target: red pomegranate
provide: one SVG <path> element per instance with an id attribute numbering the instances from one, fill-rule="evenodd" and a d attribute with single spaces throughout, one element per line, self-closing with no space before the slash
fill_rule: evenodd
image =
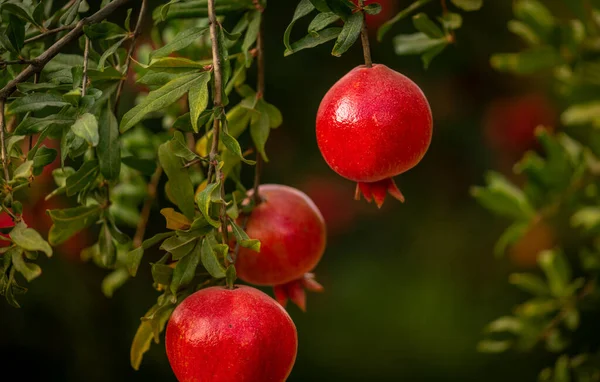
<path id="1" fill-rule="evenodd" d="M 15 225 L 13 220 L 11 216 L 7 213 L 3 211 L 0 215 L 0 228 L 11 228 Z M 11 245 L 10 241 L 0 239 L 0 247 L 7 247 Z M 7 234 L 0 233 L 0 235 L 8 239 L 9 235 Z"/>
<path id="2" fill-rule="evenodd" d="M 324 253 L 326 241 L 326 229 L 323 217 L 318 209 L 309 197 L 297 189 L 282 185 L 269 184 L 260 186 L 259 192 L 262 202 L 254 208 L 247 221 L 246 231 L 250 238 L 260 240 L 261 244 L 260 253 L 246 248 L 240 248 L 236 263 L 237 276 L 248 283 L 275 287 L 278 300 L 285 306 L 286 296 L 292 299 L 301 309 L 305 309 L 304 286 L 309 290 L 318 291 L 323 290 L 314 280 L 312 275 L 307 273 L 314 269 Z"/>
<path id="3" fill-rule="evenodd" d="M 431 110 L 427 100 L 420 88 L 408 78 L 384 65 L 376 64 L 369 68 L 363 65 L 355 68 L 333 85 L 321 102 L 317 115 L 316 126 L 317 143 L 324 158 L 331 168 L 340 175 L 357 183 L 356 198 L 362 193 L 369 202 L 374 198 L 379 208 L 383 203 L 387 192 L 402 202 L 405 198 L 396 186 L 392 178 L 416 166 L 424 156 L 431 142 L 433 126 Z"/>
<path id="4" fill-rule="evenodd" d="M 166 329 L 166 351 L 171 366 L 179 382 L 284 382 L 289 375 L 294 364 L 297 351 L 297 333 L 295 325 L 285 310 L 266 294 L 254 288 L 243 286 L 238 286 L 233 289 L 214 287 L 203 289 L 189 296 L 174 310 Z"/>

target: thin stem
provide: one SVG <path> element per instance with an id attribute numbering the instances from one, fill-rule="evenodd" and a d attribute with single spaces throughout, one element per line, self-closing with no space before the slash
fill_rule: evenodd
<path id="1" fill-rule="evenodd" d="M 141 34 L 142 23 L 146 13 L 147 9 L 147 0 L 142 0 L 142 1 L 138 17 L 131 40 L 128 52 L 125 63 L 125 72 L 124 76 L 120 81 L 117 88 L 114 107 L 113 111 L 116 116 L 117 114 L 121 96 L 127 76 L 128 76 L 132 58 L 136 44 L 137 37 Z"/>
<path id="2" fill-rule="evenodd" d="M 56 42 L 39 56 L 27 67 L 22 71 L 12 80 L 0 90 L 0 99 L 5 101 L 16 88 L 17 84 L 24 82 L 37 72 L 41 71 L 45 65 L 59 53 L 68 45 L 79 38 L 83 33 L 83 28 L 88 25 L 94 24 L 100 22 L 105 19 L 120 7 L 128 3 L 131 0 L 115 0 L 110 3 L 89 17 L 82 19 L 73 27 L 71 31 Z"/>
<path id="3" fill-rule="evenodd" d="M 10 178 L 8 164 L 8 159 L 6 150 L 5 129 L 6 131 L 4 108 L 5 110 L 5 100 L 0 98 L 0 137 L 1 153 L 1 157 L 4 173 L 4 178 L 6 183 L 10 182 Z"/>
<path id="4" fill-rule="evenodd" d="M 40 40 L 52 35 L 56 34 L 60 32 L 74 29 L 77 25 L 78 24 L 70 24 L 72 25 L 68 25 L 55 28 L 25 40 L 24 45 Z"/>
<path id="5" fill-rule="evenodd" d="M 264 15 L 261 19 L 261 22 L 257 38 L 257 98 L 263 98 L 265 93 L 265 75 L 266 73 L 265 68 L 264 45 L 264 27 L 263 23 Z M 261 173 L 262 173 L 263 161 L 262 155 L 257 151 L 255 170 L 253 198 L 255 206 L 261 203 L 262 200 L 259 193 Z"/>
<path id="6" fill-rule="evenodd" d="M 213 127 L 213 139 L 209 156 L 211 163 L 209 167 L 209 175 L 208 179 L 209 183 L 213 169 L 215 174 L 215 181 L 220 181 L 221 195 L 225 195 L 223 174 L 219 168 L 217 159 L 218 155 L 219 138 L 222 118 L 226 118 L 223 108 L 222 101 L 223 81 L 221 63 L 221 57 L 219 53 L 218 36 L 218 28 L 220 28 L 216 16 L 214 0 L 208 0 L 208 13 L 210 24 L 210 33 L 212 45 L 212 50 L 214 77 L 215 92 L 214 97 L 214 110 L 220 110 L 219 115 L 215 117 Z M 228 224 L 225 203 L 221 203 L 220 214 L 222 240 L 224 244 L 228 244 Z"/>
<path id="7" fill-rule="evenodd" d="M 156 198 L 157 190 L 163 171 L 162 167 L 158 166 L 152 176 L 147 189 L 147 196 L 145 201 L 141 212 L 140 217 L 133 240 L 133 244 L 134 248 L 138 248 L 142 245 L 144 238 L 146 229 L 154 201 Z"/>
<path id="8" fill-rule="evenodd" d="M 363 50 L 365 65 L 367 68 L 371 68 L 373 64 L 372 62 L 368 32 L 367 24 L 365 19 L 363 22 L 361 33 L 361 38 Z M 364 7 L 364 0 L 359 0 L 359 5 L 362 9 Z M 366 18 L 366 11 L 362 10 L 363 18 Z"/>
<path id="9" fill-rule="evenodd" d="M 444 16 L 445 15 L 448 13 L 448 9 L 446 0 L 441 0 L 441 4 Z"/>
<path id="10" fill-rule="evenodd" d="M 90 43 L 90 39 L 86 37 L 85 40 L 84 58 L 83 67 L 82 89 L 81 94 L 82 97 L 86 95 L 87 86 L 88 78 L 88 65 L 89 57 Z"/>
<path id="11" fill-rule="evenodd" d="M 4 61 L 0 61 L 0 66 L 15 65 L 20 65 L 27 64 L 29 65 L 33 63 L 34 61 L 32 60 L 18 59 L 16 60 Z"/>

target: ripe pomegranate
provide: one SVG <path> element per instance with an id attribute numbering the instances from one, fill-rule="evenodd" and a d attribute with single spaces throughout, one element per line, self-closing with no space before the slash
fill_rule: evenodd
<path id="1" fill-rule="evenodd" d="M 381 64 L 376 64 L 369 68 L 363 65 L 355 68 L 333 85 L 321 102 L 317 115 L 316 126 L 317 143 L 324 158 L 331 168 L 341 176 L 357 182 L 356 196 L 358 200 L 361 192 L 369 202 L 374 198 L 379 208 L 384 203 L 386 191 L 403 203 L 404 197 L 395 184 L 392 178 L 416 166 L 424 156 L 431 142 L 433 126 L 431 110 L 427 100 L 419 87 L 407 77 Z"/>
<path id="2" fill-rule="evenodd" d="M 492 102 L 485 113 L 484 120 L 485 137 L 487 145 L 500 154 L 508 156 L 510 163 L 521 157 L 524 152 L 537 147 L 537 141 L 534 130 L 541 125 L 551 128 L 557 123 L 557 113 L 555 108 L 543 94 L 528 94 L 528 95 L 499 99 Z"/>
<path id="3" fill-rule="evenodd" d="M 248 283 L 275 287 L 277 300 L 284 306 L 288 297 L 305 311 L 305 299 L 304 288 L 314 291 L 321 291 L 322 287 L 317 283 L 309 272 L 315 268 L 324 253 L 326 241 L 326 229 L 323 217 L 311 199 L 299 190 L 284 185 L 267 184 L 260 187 L 259 191 L 262 202 L 254 208 L 247 220 L 246 231 L 250 238 L 260 240 L 261 244 L 260 253 L 247 248 L 240 248 L 236 263 L 237 276 Z M 242 222 L 246 217 L 240 217 Z"/>
<path id="4" fill-rule="evenodd" d="M 286 311 L 271 298 L 259 290 L 245 286 L 238 286 L 233 289 L 214 287 L 203 289 L 187 297 L 174 311 L 168 323 L 166 331 L 166 351 L 171 366 L 179 382 L 284 382 L 289 375 L 294 364 L 297 351 L 297 333 L 295 325 Z"/>
<path id="5" fill-rule="evenodd" d="M 382 8 L 380 12 L 376 15 L 371 15 L 367 14 L 365 18 L 370 33 L 376 33 L 377 29 L 384 23 L 391 18 L 397 13 L 398 9 L 398 0 L 365 0 L 364 3 L 365 6 L 373 3 L 379 3 Z M 358 5 L 358 0 L 353 0 L 354 4 Z"/>

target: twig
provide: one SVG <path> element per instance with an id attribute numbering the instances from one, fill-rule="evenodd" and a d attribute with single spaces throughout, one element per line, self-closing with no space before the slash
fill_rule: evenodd
<path id="1" fill-rule="evenodd" d="M 152 208 L 153 203 L 156 198 L 157 190 L 163 171 L 162 167 L 158 166 L 152 176 L 150 181 L 148 185 L 147 194 L 148 194 L 145 201 L 141 212 L 140 217 L 133 240 L 133 247 L 137 248 L 141 246 L 144 238 L 146 229 L 149 219 Z"/>
<path id="2" fill-rule="evenodd" d="M 78 24 L 73 24 L 69 25 L 63 26 L 53 29 L 52 29 L 40 34 L 25 40 L 24 45 L 37 41 L 60 32 L 74 29 L 77 25 Z"/>
<path id="3" fill-rule="evenodd" d="M 213 139 L 209 157 L 210 161 L 208 182 L 210 182 L 212 171 L 214 168 L 215 177 L 215 181 L 220 181 L 221 194 L 223 198 L 225 194 L 223 175 L 216 160 L 218 156 L 219 139 L 221 124 L 221 119 L 226 117 L 223 109 L 222 100 L 223 82 L 221 64 L 221 57 L 219 52 L 218 31 L 219 26 L 216 16 L 214 0 L 208 0 L 208 13 L 210 24 L 210 34 L 212 45 L 212 49 L 215 91 L 214 98 L 214 106 L 215 110 L 220 110 L 220 115 L 214 118 L 213 131 Z M 221 203 L 220 210 L 220 216 L 222 240 L 224 244 L 228 244 L 228 223 L 225 203 Z"/>
<path id="4" fill-rule="evenodd" d="M 83 33 L 84 26 L 94 24 L 103 20 L 113 13 L 117 9 L 131 0 L 115 0 L 89 17 L 82 19 L 75 25 L 71 31 L 55 43 L 39 56 L 26 68 L 18 75 L 0 90 L 0 99 L 5 101 L 16 88 L 17 84 L 24 82 L 37 72 L 41 71 L 43 67 L 59 53 L 69 44 L 79 38 Z"/>
<path id="5" fill-rule="evenodd" d="M 364 0 L 359 0 L 359 5 L 362 10 L 364 20 L 361 32 L 361 38 L 363 49 L 364 58 L 365 64 L 367 68 L 371 68 L 373 64 L 372 62 L 368 32 L 368 29 L 366 21 L 366 13 L 363 8 L 364 6 Z"/>
<path id="6" fill-rule="evenodd" d="M 88 64 L 90 45 L 90 39 L 87 37 L 85 37 L 85 43 L 84 56 L 83 69 L 82 88 L 81 95 L 82 97 L 86 95 L 87 86 L 88 78 Z"/>
<path id="7" fill-rule="evenodd" d="M 29 64 L 29 65 L 33 63 L 33 60 L 17 59 L 18 60 L 4 61 L 0 61 L 0 67 L 3 67 L 9 65 L 18 65 Z"/>
<path id="8" fill-rule="evenodd" d="M 4 111 L 5 105 L 5 100 L 0 98 L 0 135 L 1 153 L 1 157 L 4 173 L 4 178 L 6 183 L 10 182 L 10 178 L 8 164 L 8 159 L 6 150 L 5 129 L 6 131 L 5 120 L 5 115 Z"/>
<path id="9" fill-rule="evenodd" d="M 262 16 L 257 39 L 257 98 L 263 98 L 265 93 L 265 74 L 264 41 L 264 29 L 263 20 L 264 16 Z M 261 203 L 262 200 L 259 193 L 260 181 L 263 164 L 263 159 L 261 154 L 257 151 L 255 170 L 253 198 L 254 200 L 255 206 Z"/>
<path id="10" fill-rule="evenodd" d="M 113 110 L 115 115 L 117 115 L 118 109 L 123 88 L 130 69 L 132 55 L 133 55 L 136 44 L 137 37 L 141 34 L 141 29 L 143 21 L 147 8 L 147 0 L 142 0 L 142 1 L 138 17 L 131 40 L 129 48 L 125 62 L 125 75 L 120 81 L 117 88 L 116 93 L 114 108 Z"/>

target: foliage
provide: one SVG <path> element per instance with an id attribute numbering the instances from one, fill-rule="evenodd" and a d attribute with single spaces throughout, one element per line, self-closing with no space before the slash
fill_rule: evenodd
<path id="1" fill-rule="evenodd" d="M 557 247 L 538 253 L 538 263 L 542 273 L 515 273 L 510 276 L 509 282 L 532 296 L 515 308 L 513 314 L 495 320 L 486 327 L 486 339 L 478 345 L 483 352 L 503 352 L 512 348 L 524 351 L 533 351 L 543 346 L 546 351 L 556 355 L 556 364 L 541 371 L 539 381 L 597 381 L 600 371 L 594 350 L 597 345 L 591 339 L 579 338 L 578 331 L 595 322 L 586 322 L 599 307 L 597 285 L 600 257 L 598 237 L 600 218 L 598 211 L 598 120 L 599 84 L 596 74 L 598 68 L 598 13 L 600 9 L 598 2 L 566 1 L 576 17 L 567 21 L 554 14 L 542 2 L 535 0 L 518 0 L 513 3 L 514 19 L 509 22 L 508 29 L 522 39 L 525 47 L 521 52 L 496 54 L 491 59 L 491 64 L 496 70 L 517 75 L 539 75 L 548 79 L 564 107 L 561 118 L 562 132 L 554 133 L 547 127 L 540 126 L 536 132 L 543 152 L 528 152 L 513 169 L 524 179 L 522 186 L 515 185 L 499 174 L 489 173 L 486 187 L 474 187 L 472 193 L 483 206 L 512 222 L 500 238 L 495 251 L 499 256 L 523 237 L 530 228 L 542 221 L 558 227 L 561 233 Z"/>

